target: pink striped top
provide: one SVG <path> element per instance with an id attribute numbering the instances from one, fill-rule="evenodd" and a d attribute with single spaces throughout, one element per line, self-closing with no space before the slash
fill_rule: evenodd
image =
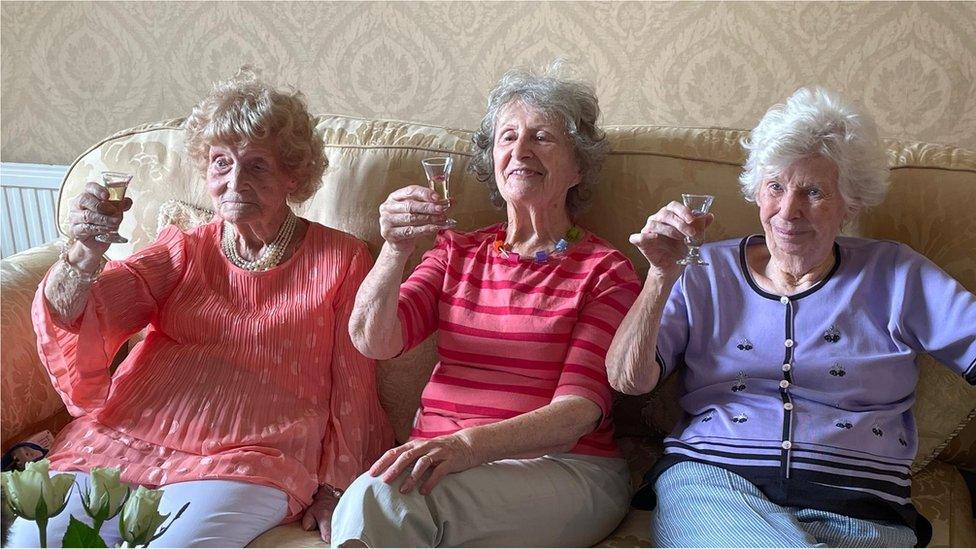
<path id="1" fill-rule="evenodd" d="M 618 456 L 611 418 L 611 394 L 604 359 L 614 334 L 640 290 L 639 280 L 627 257 L 590 233 L 565 253 L 554 255 L 546 264 L 512 254 L 506 259 L 495 252 L 491 245 L 502 225 L 494 225 L 472 233 L 441 232 L 412 275 L 400 287 L 398 312 L 406 349 L 413 347 L 437 330 L 439 361 L 422 395 L 421 406 L 411 437 L 428 438 L 452 433 L 464 428 L 492 423 L 540 408 L 561 395 L 579 395 L 599 405 L 604 417 L 595 431 L 581 438 L 571 452 L 602 456 Z"/>
<path id="2" fill-rule="evenodd" d="M 59 434 L 50 455 L 53 469 L 86 471 L 95 466 L 123 466 L 123 480 L 153 486 L 191 480 L 218 479 L 239 480 L 278 488 L 289 494 L 289 521 L 297 518 L 321 482 L 343 489 L 392 443 L 392 432 L 376 395 L 374 362 L 357 353 L 348 336 L 348 322 L 357 288 L 372 264 L 366 245 L 344 233 L 311 222 L 298 250 L 286 262 L 267 272 L 247 272 L 228 262 L 219 249 L 220 221 L 214 221 L 185 234 L 172 226 L 163 230 L 156 242 L 122 261 L 110 263 L 94 285 L 80 325 L 70 330 L 54 323 L 43 295 L 44 282 L 35 297 L 32 313 L 41 356 L 60 395 L 76 419 Z M 128 338 L 148 325 L 148 336 L 132 350 L 112 376 L 108 368 L 117 349 Z"/>

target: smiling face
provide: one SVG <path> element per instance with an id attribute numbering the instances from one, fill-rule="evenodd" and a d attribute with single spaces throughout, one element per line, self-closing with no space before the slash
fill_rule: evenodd
<path id="1" fill-rule="evenodd" d="M 496 183 L 500 193 L 506 202 L 515 206 L 552 207 L 565 207 L 566 193 L 581 181 L 581 175 L 572 140 L 562 123 L 552 120 L 539 110 L 516 100 L 500 109 L 496 120 L 493 150 L 493 159 Z"/>
<path id="2" fill-rule="evenodd" d="M 232 223 L 257 223 L 268 222 L 278 216 L 286 204 L 287 197 L 296 187 L 294 180 L 280 168 L 273 151 L 266 146 L 249 144 L 244 146 L 214 144 L 209 149 L 207 175 L 207 186 L 216 212 L 225 220 Z"/>
<path id="3" fill-rule="evenodd" d="M 838 168 L 833 161 L 822 156 L 811 156 L 794 161 L 777 176 L 767 176 L 761 184 L 757 196 L 761 219 L 770 253 L 781 262 L 815 265 L 824 261 L 831 252 L 833 244 L 850 212 L 838 188 Z"/>

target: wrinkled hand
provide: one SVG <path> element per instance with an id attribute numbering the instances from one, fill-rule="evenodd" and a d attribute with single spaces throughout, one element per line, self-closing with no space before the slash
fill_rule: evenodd
<path id="1" fill-rule="evenodd" d="M 132 207 L 132 200 L 127 197 L 122 201 L 121 209 L 117 209 L 116 205 L 108 200 L 109 195 L 106 189 L 94 182 L 88 182 L 83 192 L 71 201 L 67 219 L 68 226 L 66 234 L 100 255 L 106 250 L 110 244 L 97 241 L 94 237 L 100 234 L 105 234 L 117 230 L 122 220 L 122 213 Z"/>
<path id="2" fill-rule="evenodd" d="M 412 185 L 394 191 L 379 208 L 381 235 L 394 250 L 404 253 L 412 253 L 418 239 L 426 235 L 433 234 L 442 229 L 455 226 L 456 222 L 448 219 L 446 214 L 451 201 L 443 200 L 431 189 L 416 185 Z"/>
<path id="3" fill-rule="evenodd" d="M 682 203 L 672 201 L 657 212 L 649 217 L 641 231 L 630 236 L 629 241 L 636 246 L 648 261 L 652 271 L 665 276 L 680 273 L 682 267 L 675 263 L 687 253 L 685 238 L 701 234 L 714 221 L 714 214 L 709 213 L 700 217 L 695 217 L 690 209 Z"/>
<path id="4" fill-rule="evenodd" d="M 306 531 L 312 531 L 317 527 L 319 531 L 321 539 L 326 543 L 330 543 L 331 533 L 331 523 L 332 515 L 338 503 L 338 499 L 334 495 L 328 488 L 320 488 L 313 497 L 313 501 L 309 507 L 305 510 L 301 520 L 301 526 Z"/>
<path id="5" fill-rule="evenodd" d="M 391 484 L 405 471 L 409 469 L 409 474 L 401 484 L 400 492 L 406 494 L 423 482 L 419 489 L 419 494 L 428 495 L 437 483 L 447 474 L 460 472 L 482 464 L 481 460 L 467 438 L 461 432 L 450 435 L 424 440 L 413 440 L 386 452 L 370 467 L 369 474 L 374 477 L 380 476 L 385 483 Z"/>

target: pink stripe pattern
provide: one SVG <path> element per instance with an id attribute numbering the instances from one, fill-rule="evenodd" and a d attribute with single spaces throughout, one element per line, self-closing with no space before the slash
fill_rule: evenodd
<path id="1" fill-rule="evenodd" d="M 411 437 L 428 438 L 450 434 L 464 428 L 489 424 L 536 410 L 562 395 L 580 396 L 594 402 L 604 414 L 597 430 L 581 438 L 571 452 L 602 456 L 620 456 L 613 438 L 610 389 L 606 374 L 605 356 L 616 330 L 640 289 L 639 279 L 628 259 L 603 240 L 589 233 L 565 253 L 553 255 L 549 262 L 541 264 L 513 253 L 503 258 L 490 247 L 500 226 L 496 225 L 469 233 L 442 231 L 417 268 L 401 286 L 398 310 L 406 351 L 438 331 L 438 362 L 422 396 L 421 407 Z"/>

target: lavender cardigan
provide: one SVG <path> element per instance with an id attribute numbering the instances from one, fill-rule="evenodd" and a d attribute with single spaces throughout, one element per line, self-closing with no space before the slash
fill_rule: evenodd
<path id="1" fill-rule="evenodd" d="M 976 385 L 976 297 L 926 258 L 897 242 L 841 237 L 834 244 L 835 266 L 825 279 L 812 288 L 792 296 L 773 295 L 758 287 L 745 267 L 745 246 L 761 244 L 763 236 L 714 243 L 701 248 L 709 267 L 687 267 L 670 294 L 658 339 L 658 361 L 665 376 L 684 367 L 683 419 L 665 441 L 665 452 L 634 499 L 636 507 L 654 507 L 653 483 L 659 474 L 679 461 L 692 460 L 723 467 L 750 480 L 775 503 L 831 511 L 858 518 L 904 522 L 915 529 L 922 547 L 930 539 L 931 527 L 910 502 L 910 467 L 917 449 L 916 428 L 912 410 L 918 378 L 917 353 L 928 353 Z"/>

